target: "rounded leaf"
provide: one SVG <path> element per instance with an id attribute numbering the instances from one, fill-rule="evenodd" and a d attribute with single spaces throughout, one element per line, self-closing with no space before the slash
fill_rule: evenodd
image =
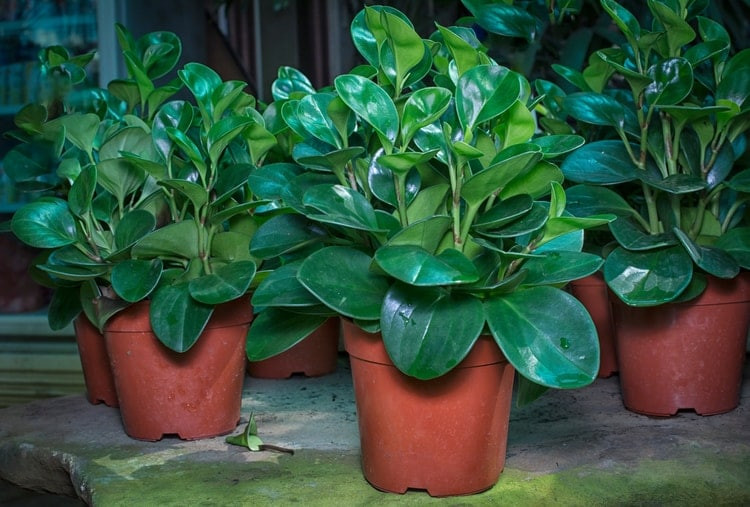
<path id="1" fill-rule="evenodd" d="M 20 208 L 13 216 L 11 223 L 11 230 L 23 242 L 31 246 L 39 248 L 56 248 L 74 243 L 77 239 L 75 219 L 69 210 L 66 202 L 58 198 L 43 198 L 27 204 Z"/>

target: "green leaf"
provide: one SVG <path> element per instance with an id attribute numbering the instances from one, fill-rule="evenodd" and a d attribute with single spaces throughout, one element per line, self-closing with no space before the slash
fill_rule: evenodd
<path id="1" fill-rule="evenodd" d="M 380 316 L 383 341 L 390 357 L 397 368 L 408 375 L 424 380 L 439 377 L 457 366 L 470 351 L 483 329 L 484 319 L 481 302 L 472 296 L 456 293 L 449 293 L 436 289 L 420 289 L 396 283 L 385 296 Z"/>
<path id="2" fill-rule="evenodd" d="M 335 88 L 342 100 L 361 118 L 375 129 L 380 135 L 381 139 L 386 145 L 387 152 L 394 145 L 399 129 L 399 116 L 393 101 L 384 89 L 366 78 L 353 74 L 345 74 L 337 77 L 334 81 Z"/>
<path id="3" fill-rule="evenodd" d="M 401 229 L 389 239 L 387 246 L 418 246 L 430 253 L 435 253 L 438 249 L 444 236 L 450 229 L 452 221 L 450 217 L 446 215 L 439 215 L 416 221 Z"/>
<path id="4" fill-rule="evenodd" d="M 544 159 L 555 158 L 575 150 L 584 144 L 585 140 L 582 136 L 574 135 L 556 134 L 558 135 L 546 135 L 534 138 L 531 142 L 541 148 Z"/>
<path id="5" fill-rule="evenodd" d="M 81 312 L 81 305 L 79 295 L 79 286 L 71 287 L 57 287 L 53 293 L 47 312 L 47 318 L 50 329 L 54 331 L 58 331 L 67 327 Z"/>
<path id="6" fill-rule="evenodd" d="M 11 223 L 11 228 L 14 234 L 22 241 L 31 246 L 39 248 L 56 248 L 74 243 L 77 239 L 75 219 L 69 210 L 66 202 L 61 199 L 46 197 L 27 204 L 20 208 L 13 216 Z"/>
<path id="7" fill-rule="evenodd" d="M 618 27 L 629 41 L 637 41 L 640 37 L 640 26 L 636 17 L 621 5 L 613 0 L 601 0 L 602 5 Z"/>
<path id="8" fill-rule="evenodd" d="M 465 131 L 465 136 L 479 124 L 490 120 L 500 115 L 510 108 L 521 95 L 521 77 L 513 71 L 498 65 L 480 65 L 469 70 L 459 77 L 456 87 L 456 108 L 459 120 Z"/>
<path id="9" fill-rule="evenodd" d="M 248 359 L 252 361 L 260 361 L 277 355 L 289 349 L 303 340 L 328 320 L 328 316 L 298 314 L 276 308 L 269 308 L 255 315 L 247 336 L 246 351 Z"/>
<path id="10" fill-rule="evenodd" d="M 444 27 L 437 24 L 440 33 L 443 39 L 444 44 L 450 52 L 457 69 L 457 75 L 460 76 L 468 70 L 482 63 L 479 51 L 461 37 L 450 28 Z"/>
<path id="11" fill-rule="evenodd" d="M 376 162 L 398 174 L 405 174 L 417 166 L 425 163 L 434 157 L 438 150 L 437 149 L 424 152 L 402 152 L 379 156 Z"/>
<path id="12" fill-rule="evenodd" d="M 277 257 L 324 239 L 324 231 L 311 225 L 304 217 L 292 214 L 284 214 L 273 217 L 259 227 L 252 239 L 250 245 L 250 251 L 252 255 L 261 258 Z"/>
<path id="13" fill-rule="evenodd" d="M 197 183 L 190 181 L 179 179 L 168 179 L 159 182 L 159 184 L 169 189 L 175 190 L 180 194 L 190 200 L 194 208 L 194 213 L 198 214 L 198 212 L 209 200 L 208 190 Z"/>
<path id="14" fill-rule="evenodd" d="M 229 263 L 218 268 L 212 273 L 190 280 L 189 285 L 189 293 L 196 301 L 210 305 L 215 305 L 234 300 L 245 294 L 248 290 L 256 272 L 256 263 L 250 260 L 242 260 Z"/>
<path id="15" fill-rule="evenodd" d="M 717 86 L 716 95 L 717 101 L 722 100 L 730 101 L 741 107 L 747 105 L 747 99 L 750 94 L 750 49 L 744 49 L 733 56 L 726 64 L 723 70 L 722 77 Z"/>
<path id="16" fill-rule="evenodd" d="M 208 154 L 212 164 L 216 164 L 229 144 L 246 129 L 256 122 L 251 117 L 231 116 L 227 116 L 212 124 L 206 136 L 206 146 L 208 150 Z"/>
<path id="17" fill-rule="evenodd" d="M 382 303 L 390 284 L 387 278 L 370 271 L 371 257 L 360 251 L 351 248 L 334 246 L 325 248 L 313 253 L 304 261 L 299 271 L 298 278 L 301 283 L 322 302 L 335 311 L 346 317 L 365 320 L 375 320 L 379 318 Z"/>
<path id="18" fill-rule="evenodd" d="M 288 185 L 292 179 L 302 173 L 302 168 L 295 164 L 281 162 L 266 164 L 254 170 L 248 177 L 248 183 L 254 194 L 259 198 L 264 199 L 277 200 L 281 198 L 283 188 Z"/>
<path id="19" fill-rule="evenodd" d="M 633 111 L 628 107 L 614 98 L 601 93 L 587 92 L 580 92 L 567 95 L 563 100 L 563 107 L 565 111 L 577 120 L 596 125 L 610 126 L 616 129 L 636 134 L 640 133 L 638 121 Z"/>
<path id="20" fill-rule="evenodd" d="M 320 301 L 309 292 L 299 281 L 297 277 L 301 261 L 280 266 L 263 279 L 253 293 L 252 298 L 252 304 L 256 307 L 273 307 L 277 306 L 290 307 L 310 307 L 319 305 Z"/>
<path id="21" fill-rule="evenodd" d="M 175 285 L 163 285 L 154 292 L 150 305 L 150 320 L 152 329 L 161 343 L 173 351 L 181 353 L 190 349 L 196 342 L 202 333 L 213 312 L 213 307 L 194 300 L 190 295 L 187 283 Z"/>
<path id="22" fill-rule="evenodd" d="M 535 17 L 524 8 L 515 5 L 499 2 L 483 3 L 474 8 L 472 13 L 476 18 L 481 27 L 490 32 L 504 36 L 522 38 L 529 42 L 533 41 L 537 36 L 537 21 Z"/>
<path id="23" fill-rule="evenodd" d="M 188 220 L 167 225 L 148 234 L 133 246 L 132 253 L 133 258 L 148 258 L 176 256 L 187 259 L 193 259 L 201 257 L 198 250 L 198 230 L 194 221 Z"/>
<path id="24" fill-rule="evenodd" d="M 81 217 L 91 210 L 92 201 L 96 187 L 96 167 L 90 164 L 83 168 L 71 187 L 68 196 L 68 205 L 71 212 L 76 216 Z"/>
<path id="25" fill-rule="evenodd" d="M 604 276 L 610 289 L 624 302 L 632 306 L 654 306 L 671 301 L 678 297 L 689 284 L 693 273 L 693 261 L 682 246 L 673 246 L 645 252 L 629 251 L 619 247 L 612 251 L 605 261 L 604 268 Z"/>
<path id="26" fill-rule="evenodd" d="M 606 185 L 623 183 L 631 181 L 637 178 L 637 168 L 631 159 L 622 141 L 608 140 L 606 141 L 597 141 L 586 144 L 568 156 L 560 166 L 566 179 L 573 182 Z"/>
<path id="27" fill-rule="evenodd" d="M 746 227 L 738 227 L 727 231 L 726 233 L 719 237 L 714 246 L 723 250 L 731 255 L 743 269 L 750 269 L 750 228 Z"/>
<path id="28" fill-rule="evenodd" d="M 132 303 L 137 302 L 147 297 L 157 285 L 161 277 L 163 270 L 163 265 L 161 259 L 145 260 L 129 259 L 115 265 L 111 273 L 111 280 L 112 286 L 116 293 L 124 300 Z"/>
<path id="29" fill-rule="evenodd" d="M 521 375 L 540 385 L 553 388 L 578 388 L 588 385 L 596 378 L 599 367 L 599 351 L 597 334 L 594 324 L 584 306 L 570 294 L 556 288 L 542 286 L 518 290 L 512 293 L 486 300 L 484 304 L 485 315 L 493 336 L 508 360 Z"/>
<path id="30" fill-rule="evenodd" d="M 489 167 L 475 174 L 467 179 L 461 188 L 461 197 L 471 206 L 476 206 L 480 204 L 492 194 L 503 190 L 504 186 L 517 176 L 524 173 L 543 157 L 539 148 L 533 145 L 525 145 L 529 151 L 524 151 L 520 153 L 514 153 L 509 157 L 494 163 Z"/>
<path id="31" fill-rule="evenodd" d="M 501 227 L 523 216 L 532 209 L 533 203 L 533 199 L 528 194 L 521 194 L 502 200 L 496 204 L 489 210 L 478 217 L 474 223 L 473 228 L 478 229 L 488 229 Z"/>
<path id="32" fill-rule="evenodd" d="M 595 273 L 603 264 L 603 259 L 597 255 L 581 252 L 556 251 L 548 253 L 541 257 L 531 258 L 524 262 L 523 267 L 527 272 L 522 285 L 548 285 L 566 283 Z"/>
<path id="33" fill-rule="evenodd" d="M 647 74 L 653 81 L 644 90 L 644 96 L 648 104 L 661 106 L 678 104 L 691 92 L 693 85 L 693 70 L 691 64 L 683 58 L 672 58 L 658 62 L 649 68 Z"/>
<path id="34" fill-rule="evenodd" d="M 131 160 L 123 158 L 113 159 L 101 160 L 97 165 L 98 176 L 97 181 L 102 187 L 114 196 L 120 202 L 125 201 L 127 197 L 141 188 L 147 177 L 146 173 Z"/>
<path id="35" fill-rule="evenodd" d="M 676 245 L 676 239 L 670 234 L 648 234 L 631 219 L 625 218 L 620 218 L 610 223 L 609 227 L 614 237 L 620 245 L 629 250 L 651 250 L 665 246 Z"/>
<path id="36" fill-rule="evenodd" d="M 665 3 L 653 0 L 649 0 L 648 3 L 650 10 L 663 26 L 669 50 L 669 55 L 672 56 L 678 54 L 682 47 L 692 42 L 695 38 L 695 32 L 685 19 L 684 16 L 677 12 L 670 6 Z M 676 9 L 681 9 L 681 6 Z"/>
<path id="37" fill-rule="evenodd" d="M 540 198 L 550 193 L 551 183 L 557 183 L 562 184 L 564 177 L 562 172 L 558 166 L 546 160 L 543 160 L 538 162 L 526 171 L 518 175 L 505 185 L 499 195 L 501 198 L 506 199 L 516 195 L 528 194 L 535 198 Z"/>
<path id="38" fill-rule="evenodd" d="M 380 231 L 373 206 L 361 194 L 347 187 L 340 185 L 317 185 L 306 191 L 303 200 L 304 205 L 314 209 L 322 213 L 308 213 L 308 217 L 314 220 L 341 225 L 348 227 L 369 231 Z"/>
<path id="39" fill-rule="evenodd" d="M 411 22 L 404 21 L 401 17 L 387 11 L 381 11 L 381 21 L 387 34 L 385 42 L 381 48 L 381 54 L 387 48 L 393 56 L 394 77 L 393 84 L 398 92 L 402 89 L 409 74 L 423 59 L 426 49 L 422 39 L 412 26 Z M 380 64 L 383 66 L 384 60 L 381 56 Z"/>
<path id="40" fill-rule="evenodd" d="M 59 120 L 64 125 L 66 138 L 74 145 L 85 153 L 90 155 L 93 150 L 94 141 L 99 127 L 100 121 L 99 117 L 93 113 L 73 113 L 61 116 Z"/>
<path id="41" fill-rule="evenodd" d="M 419 286 L 431 286 L 461 284 L 474 282 L 478 280 L 479 276 L 473 263 L 457 250 L 451 248 L 446 249 L 435 255 L 418 246 L 406 245 L 387 245 L 378 249 L 375 254 L 375 259 L 382 269 L 392 276 L 406 283 Z"/>
<path id="42" fill-rule="evenodd" d="M 332 93 L 318 93 L 305 96 L 299 103 L 297 110 L 297 118 L 304 128 L 311 134 L 318 139 L 330 145 L 340 148 L 344 147 L 342 140 L 332 118 L 328 113 L 329 106 L 336 96 Z"/>
<path id="43" fill-rule="evenodd" d="M 149 212 L 145 210 L 132 210 L 124 215 L 116 227 L 114 238 L 115 244 L 118 249 L 124 249 L 131 246 L 147 234 L 154 230 L 156 223 L 156 218 Z"/>
<path id="44" fill-rule="evenodd" d="M 378 67 L 380 52 L 379 48 L 385 37 L 385 32 L 381 22 L 380 12 L 386 12 L 391 13 L 399 17 L 408 24 L 411 23 L 407 16 L 395 8 L 387 5 L 372 5 L 360 10 L 351 23 L 350 29 L 353 45 L 371 66 Z"/>
<path id="45" fill-rule="evenodd" d="M 696 265 L 707 273 L 720 278 L 728 279 L 733 278 L 739 274 L 740 266 L 730 254 L 721 249 L 708 246 L 699 245 L 689 238 L 683 231 L 678 228 L 674 228 L 673 231 Z"/>
<path id="46" fill-rule="evenodd" d="M 605 187 L 590 185 L 574 185 L 566 189 L 567 201 L 567 205 L 566 209 L 575 216 L 583 217 L 595 214 L 611 213 L 620 216 L 634 216 L 636 212 L 618 193 Z"/>
<path id="47" fill-rule="evenodd" d="M 401 143 L 403 147 L 407 146 L 417 131 L 422 128 L 435 122 L 446 110 L 449 107 L 452 96 L 448 89 L 436 87 L 426 87 L 417 90 L 408 96 L 403 108 L 401 120 Z"/>

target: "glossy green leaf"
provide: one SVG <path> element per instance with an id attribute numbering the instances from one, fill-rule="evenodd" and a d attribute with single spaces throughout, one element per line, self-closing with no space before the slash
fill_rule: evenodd
<path id="1" fill-rule="evenodd" d="M 616 218 L 614 215 L 601 215 L 599 216 L 591 216 L 582 218 L 578 217 L 566 216 L 553 217 L 548 220 L 545 225 L 543 237 L 537 241 L 537 245 L 541 246 L 555 239 L 570 233 L 608 224 Z"/>
<path id="2" fill-rule="evenodd" d="M 411 23 L 404 20 L 399 16 L 384 10 L 381 14 L 381 21 L 386 32 L 387 36 L 381 50 L 381 55 L 386 46 L 393 55 L 394 85 L 397 90 L 401 91 L 408 75 L 423 59 L 426 49 L 421 37 L 414 29 Z M 382 67 L 384 62 L 381 57 L 380 63 Z"/>
<path id="3" fill-rule="evenodd" d="M 209 199 L 208 190 L 201 185 L 190 181 L 179 179 L 169 179 L 159 182 L 159 183 L 165 187 L 176 191 L 181 195 L 189 199 L 192 204 L 195 213 L 205 205 L 207 204 Z"/>
<path id="4" fill-rule="evenodd" d="M 305 194 L 303 200 L 304 205 L 319 211 L 321 213 L 308 213 L 308 217 L 314 220 L 341 225 L 348 227 L 369 231 L 376 231 L 380 230 L 372 205 L 359 193 L 341 185 L 319 185 L 309 189 Z"/>
<path id="5" fill-rule="evenodd" d="M 452 96 L 449 90 L 438 87 L 426 87 L 417 90 L 410 94 L 405 103 L 403 108 L 401 120 L 401 138 L 402 146 L 407 146 L 417 131 L 422 128 L 436 121 L 445 111 L 449 107 Z"/>
<path id="6" fill-rule="evenodd" d="M 528 194 L 537 199 L 545 196 L 549 194 L 552 183 L 562 184 L 564 177 L 562 172 L 557 165 L 545 160 L 542 160 L 533 165 L 530 169 L 518 175 L 505 185 L 499 195 L 502 199 L 507 199 L 514 196 Z"/>
<path id="7" fill-rule="evenodd" d="M 458 118 L 465 131 L 471 131 L 480 123 L 488 121 L 502 114 L 514 104 L 521 94 L 521 79 L 519 75 L 502 66 L 496 65 L 480 65 L 467 71 L 457 80 L 455 100 Z"/>
<path id="8" fill-rule="evenodd" d="M 404 245 L 420 247 L 430 253 L 435 253 L 440 245 L 443 237 L 451 229 L 452 219 L 448 215 L 436 215 L 412 223 L 400 230 L 389 239 L 387 245 L 391 246 Z"/>
<path id="9" fill-rule="evenodd" d="M 126 301 L 131 302 L 137 302 L 143 299 L 149 295 L 157 285 L 161 277 L 163 270 L 163 265 L 161 259 L 143 260 L 129 259 L 115 265 L 111 273 L 111 279 L 112 287 L 119 296 Z"/>
<path id="10" fill-rule="evenodd" d="M 586 144 L 568 156 L 562 163 L 560 167 L 567 180 L 578 183 L 585 183 L 605 185 L 624 183 L 636 179 L 638 169 L 632 161 L 622 141 L 608 140 L 606 141 L 597 141 Z"/>
<path id="11" fill-rule="evenodd" d="M 73 287 L 59 287 L 52 293 L 52 297 L 47 312 L 47 319 L 50 329 L 54 331 L 64 330 L 81 312 L 81 305 L 79 297 L 79 289 L 77 285 Z"/>
<path id="12" fill-rule="evenodd" d="M 66 202 L 58 198 L 42 198 L 22 206 L 14 215 L 11 222 L 11 228 L 13 232 L 20 240 L 29 245 L 39 248 L 56 248 L 77 242 L 76 224 L 75 219 L 69 210 Z"/>
<path id="13" fill-rule="evenodd" d="M 693 194 L 706 188 L 707 184 L 703 179 L 698 176 L 683 174 L 675 174 L 663 179 L 659 177 L 658 173 L 645 171 L 639 173 L 640 179 L 652 187 L 657 188 L 666 192 L 677 195 L 684 194 Z"/>
<path id="14" fill-rule="evenodd" d="M 397 189 L 400 186 L 396 183 L 397 177 L 393 171 L 380 163 L 381 160 L 387 156 L 383 155 L 374 160 L 370 165 L 367 175 L 367 182 L 372 193 L 377 199 L 398 209 L 398 205 Z M 406 171 L 406 174 L 399 177 L 403 180 L 403 200 L 408 205 L 415 197 L 419 193 L 421 186 L 421 179 L 420 174 L 416 167 L 409 167 L 409 159 L 413 159 L 411 156 L 386 159 L 390 164 Z M 415 152 L 413 160 L 419 160 L 419 155 Z"/>
<path id="15" fill-rule="evenodd" d="M 380 43 L 384 40 L 385 34 L 381 22 L 380 12 L 388 12 L 400 17 L 407 23 L 410 23 L 408 17 L 394 7 L 383 5 L 372 5 L 360 10 L 351 23 L 350 30 L 352 41 L 355 47 L 370 65 L 378 68 L 380 51 L 379 52 Z"/>
<path id="16" fill-rule="evenodd" d="M 693 41 L 695 37 L 695 32 L 682 14 L 676 11 L 683 7 L 675 9 L 662 1 L 648 0 L 649 9 L 663 26 L 670 56 L 678 54 L 682 47 Z"/>
<path id="17" fill-rule="evenodd" d="M 361 251 L 346 247 L 326 247 L 313 253 L 303 262 L 298 274 L 299 281 L 324 304 L 344 316 L 364 320 L 375 320 L 379 318 L 382 303 L 390 284 L 388 278 L 370 271 L 371 257 Z"/>
<path id="18" fill-rule="evenodd" d="M 95 138 L 99 127 L 100 119 L 95 113 L 73 113 L 61 116 L 59 120 L 64 125 L 66 138 L 79 149 L 88 154 L 92 153 Z"/>
<path id="19" fill-rule="evenodd" d="M 740 266 L 730 254 L 719 248 L 699 245 L 688 237 L 682 230 L 674 227 L 673 232 L 690 256 L 695 264 L 708 274 L 721 278 L 733 278 L 739 274 Z"/>
<path id="20" fill-rule="evenodd" d="M 277 72 L 277 77 L 272 84 L 271 91 L 273 98 L 277 101 L 289 99 L 294 93 L 300 93 L 304 95 L 315 93 L 315 89 L 307 77 L 301 71 L 289 66 L 280 66 Z"/>
<path id="21" fill-rule="evenodd" d="M 743 49 L 733 56 L 726 64 L 723 70 L 722 77 L 717 86 L 716 95 L 717 100 L 725 100 L 730 101 L 740 106 L 747 105 L 747 99 L 750 94 L 750 49 Z"/>
<path id="22" fill-rule="evenodd" d="M 118 159 L 109 159 L 101 161 L 97 164 L 97 181 L 103 188 L 117 198 L 118 202 L 123 202 L 130 195 L 139 190 L 144 183 L 147 176 L 145 172 L 129 159 L 120 158 Z"/>
<path id="23" fill-rule="evenodd" d="M 682 246 L 673 246 L 651 251 L 629 251 L 619 247 L 612 251 L 605 261 L 603 272 L 609 288 L 624 302 L 632 306 L 654 306 L 671 301 L 678 297 L 689 284 L 693 273 L 693 261 Z"/>
<path id="24" fill-rule="evenodd" d="M 479 4 L 473 9 L 472 13 L 476 18 L 481 27 L 490 32 L 509 37 L 514 37 L 523 38 L 529 43 L 537 37 L 537 20 L 529 11 L 520 6 L 499 2 L 483 3 Z"/>
<path id="25" fill-rule="evenodd" d="M 719 237 L 714 246 L 723 250 L 731 255 L 743 269 L 750 269 L 750 228 L 746 227 L 739 227 L 728 230 L 726 233 Z"/>
<path id="26" fill-rule="evenodd" d="M 249 245 L 251 237 L 243 231 L 239 232 L 232 230 L 217 232 L 213 238 L 211 245 L 211 257 L 220 263 L 224 262 L 247 261 L 253 261 L 255 260 L 249 251 Z"/>
<path id="27" fill-rule="evenodd" d="M 96 187 L 96 167 L 90 164 L 83 168 L 71 187 L 68 196 L 68 205 L 71 212 L 76 216 L 81 217 L 91 210 L 92 201 Z"/>
<path id="28" fill-rule="evenodd" d="M 246 346 L 246 353 L 249 361 L 259 361 L 273 357 L 289 349 L 303 340 L 322 325 L 329 318 L 326 316 L 298 314 L 276 308 L 268 308 L 255 316 L 248 332 Z"/>
<path id="29" fill-rule="evenodd" d="M 294 262 L 275 269 L 262 281 L 254 291 L 252 297 L 252 303 L 254 307 L 310 307 L 319 305 L 320 301 L 311 294 L 299 281 L 297 276 L 301 262 Z"/>
<path id="30" fill-rule="evenodd" d="M 344 169 L 349 162 L 363 153 L 364 149 L 359 146 L 355 146 L 343 149 L 322 152 L 318 149 L 324 147 L 314 146 L 307 143 L 298 143 L 293 150 L 293 156 L 296 162 L 305 167 L 317 170 L 326 171 L 330 171 L 343 176 Z"/>
<path id="31" fill-rule="evenodd" d="M 637 41 L 640 37 L 640 26 L 635 16 L 620 4 L 613 0 L 602 0 L 601 2 L 602 6 L 607 12 L 620 30 L 630 41 Z"/>
<path id="32" fill-rule="evenodd" d="M 534 203 L 530 211 L 522 216 L 522 217 L 499 228 L 485 229 L 481 229 L 481 235 L 496 238 L 513 238 L 539 230 L 546 222 L 548 218 L 548 209 L 538 203 Z"/>
<path id="33" fill-rule="evenodd" d="M 180 222 L 169 224 L 150 233 L 133 246 L 132 253 L 133 258 L 148 258 L 177 256 L 181 258 L 192 259 L 199 258 L 198 239 L 198 230 L 194 221 L 189 220 Z"/>
<path id="34" fill-rule="evenodd" d="M 337 77 L 334 81 L 336 90 L 343 101 L 361 118 L 375 129 L 380 135 L 383 142 L 392 147 L 395 142 L 399 129 L 399 116 L 392 99 L 385 90 L 373 82 L 363 77 L 352 74 L 345 74 Z"/>
<path id="35" fill-rule="evenodd" d="M 566 283 L 595 273 L 603 264 L 603 259 L 597 255 L 583 252 L 557 251 L 548 253 L 543 256 L 529 259 L 524 262 L 523 267 L 528 273 L 523 281 L 523 285 L 548 285 Z"/>
<path id="36" fill-rule="evenodd" d="M 468 70 L 482 63 L 479 51 L 457 34 L 454 31 L 455 27 L 443 27 L 438 24 L 438 30 L 442 37 L 444 43 L 451 55 L 456 66 L 458 77 Z"/>
<path id="37" fill-rule="evenodd" d="M 597 125 L 609 126 L 632 133 L 640 133 L 638 122 L 634 112 L 624 104 L 612 97 L 601 93 L 587 92 L 580 92 L 567 95 L 563 101 L 563 107 L 565 111 L 577 120 Z"/>
<path id="38" fill-rule="evenodd" d="M 202 333 L 213 312 L 213 307 L 199 302 L 190 296 L 187 283 L 175 285 L 163 285 L 154 292 L 150 305 L 150 320 L 152 329 L 161 343 L 173 351 L 181 353 L 187 351 L 194 345 Z"/>
<path id="39" fill-rule="evenodd" d="M 172 127 L 166 127 L 165 131 L 168 136 L 176 145 L 180 147 L 185 154 L 195 167 L 200 175 L 202 180 L 206 180 L 207 170 L 206 158 L 199 147 L 185 132 Z"/>
<path id="40" fill-rule="evenodd" d="M 374 258 L 383 270 L 397 279 L 416 286 L 433 286 L 469 283 L 477 281 L 479 276 L 473 263 L 457 250 L 448 248 L 435 255 L 418 246 L 406 245 L 386 245 L 377 250 Z"/>
<path id="41" fill-rule="evenodd" d="M 691 64 L 683 58 L 671 58 L 659 62 L 648 69 L 647 75 L 652 79 L 652 83 L 647 86 L 644 90 L 644 96 L 648 104 L 653 105 L 675 105 L 684 99 L 691 92 L 693 85 L 693 72 Z"/>
<path id="42" fill-rule="evenodd" d="M 295 164 L 280 162 L 267 164 L 254 170 L 248 177 L 248 183 L 252 191 L 258 198 L 276 200 L 281 198 L 282 190 L 295 177 L 302 173 L 302 168 Z"/>
<path id="43" fill-rule="evenodd" d="M 408 375 L 424 380 L 439 377 L 458 365 L 470 351 L 483 329 L 484 319 L 481 302 L 472 296 L 456 293 L 449 293 L 436 289 L 417 288 L 395 283 L 385 297 L 380 316 L 383 341 L 390 357 L 397 368 Z"/>
<path id="44" fill-rule="evenodd" d="M 385 167 L 398 174 L 405 174 L 418 165 L 426 163 L 435 156 L 438 150 L 433 150 L 426 152 L 405 152 L 395 153 L 378 157 L 377 163 Z"/>
<path id="45" fill-rule="evenodd" d="M 521 194 L 502 200 L 496 204 L 489 210 L 478 217 L 474 222 L 473 228 L 477 229 L 484 229 L 501 227 L 521 217 L 531 210 L 533 205 L 533 199 L 528 194 Z"/>
<path id="46" fill-rule="evenodd" d="M 594 214 L 610 213 L 619 216 L 632 216 L 637 213 L 618 193 L 605 187 L 590 185 L 574 185 L 566 189 L 567 201 L 566 209 L 575 216 L 585 217 Z"/>
<path id="47" fill-rule="evenodd" d="M 304 128 L 311 134 L 322 141 L 338 148 L 343 148 L 342 140 L 338 131 L 328 111 L 329 106 L 335 97 L 333 93 L 316 93 L 304 97 L 299 103 L 297 110 L 297 118 Z"/>
<path id="48" fill-rule="evenodd" d="M 423 188 L 419 191 L 407 208 L 407 219 L 410 224 L 429 217 L 436 215 L 444 214 L 442 210 L 445 206 L 445 198 L 451 187 L 446 183 L 442 183 Z"/>
<path id="49" fill-rule="evenodd" d="M 149 211 L 136 209 L 125 214 L 116 227 L 114 237 L 115 246 L 119 249 L 124 249 L 131 246 L 147 234 L 154 230 L 156 223 L 156 219 Z"/>
<path id="50" fill-rule="evenodd" d="M 546 135 L 534 138 L 531 142 L 535 144 L 541 148 L 544 159 L 555 158 L 575 150 L 584 144 L 585 140 L 582 136 L 576 135 L 561 135 Z"/>
<path id="51" fill-rule="evenodd" d="M 468 178 L 464 183 L 461 189 L 461 197 L 466 200 L 469 205 L 478 205 L 491 195 L 502 190 L 505 185 L 518 175 L 526 171 L 542 158 L 542 154 L 537 147 L 537 151 L 528 151 L 519 153 L 498 162 Z"/>
<path id="52" fill-rule="evenodd" d="M 324 236 L 324 231 L 312 225 L 302 216 L 290 214 L 284 214 L 273 217 L 259 227 L 252 239 L 250 245 L 250 252 L 255 256 L 262 258 L 276 257 L 322 240 Z"/>
<path id="53" fill-rule="evenodd" d="M 578 388 L 589 384 L 596 378 L 599 367 L 599 350 L 596 330 L 589 314 L 581 303 L 565 291 L 545 286 L 517 290 L 513 293 L 485 300 L 484 307 L 487 321 L 493 336 L 508 360 L 522 376 L 540 385 L 555 388 Z M 564 315 L 564 318 L 550 318 L 551 311 L 556 315 Z"/>
<path id="54" fill-rule="evenodd" d="M 201 63 L 192 62 L 185 65 L 178 73 L 180 78 L 195 97 L 204 119 L 212 118 L 213 110 L 213 105 L 211 100 L 211 96 L 214 90 L 220 87 L 222 83 L 221 77 L 212 69 Z"/>
<path id="55" fill-rule="evenodd" d="M 250 117 L 232 116 L 227 116 L 212 124 L 206 136 L 206 145 L 210 159 L 214 164 L 217 163 L 227 146 L 246 129 L 256 122 Z"/>
<path id="56" fill-rule="evenodd" d="M 189 285 L 189 293 L 195 300 L 205 304 L 212 305 L 224 303 L 238 298 L 247 292 L 256 273 L 256 264 L 249 260 L 240 260 L 219 267 L 212 273 L 190 280 Z"/>
<path id="57" fill-rule="evenodd" d="M 676 239 L 670 234 L 650 234 L 646 232 L 631 219 L 622 217 L 612 222 L 609 226 L 612 233 L 618 243 L 628 250 L 650 250 L 676 244 Z"/>

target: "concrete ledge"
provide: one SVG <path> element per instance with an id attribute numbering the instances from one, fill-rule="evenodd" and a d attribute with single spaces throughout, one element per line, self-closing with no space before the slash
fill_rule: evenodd
<path id="1" fill-rule="evenodd" d="M 615 505 L 648 504 L 669 505 L 750 505 L 750 376 L 746 373 L 741 405 L 729 414 L 702 417 L 688 411 L 672 418 L 648 418 L 623 409 L 617 377 L 601 379 L 581 391 L 551 391 L 533 405 L 512 411 L 506 468 L 496 486 L 483 494 L 457 499 L 433 499 L 421 491 L 396 495 L 378 492 L 363 479 L 359 463 L 357 423 L 347 359 L 341 358 L 338 373 L 320 378 L 296 378 L 276 381 L 247 378 L 242 415 L 254 413 L 263 442 L 296 449 L 294 455 L 270 452 L 254 453 L 225 443 L 224 437 L 191 442 L 168 437 L 157 443 L 134 441 L 123 433 L 118 410 L 88 403 L 83 396 L 69 396 L 0 409 L 0 478 L 26 488 L 79 497 L 91 505 L 285 505 L 299 502 L 308 505 L 430 504 L 435 503 L 477 505 Z"/>

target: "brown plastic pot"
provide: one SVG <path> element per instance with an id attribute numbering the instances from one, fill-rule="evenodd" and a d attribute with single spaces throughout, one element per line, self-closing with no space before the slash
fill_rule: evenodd
<path id="1" fill-rule="evenodd" d="M 249 301 L 244 298 L 217 306 L 199 340 L 185 353 L 176 353 L 161 344 L 151 330 L 148 302 L 138 303 L 115 315 L 105 328 L 105 338 L 119 398 L 121 415 L 125 431 L 131 438 L 153 441 L 161 439 L 164 435 L 175 434 L 180 438 L 190 440 L 211 437 L 232 432 L 239 421 L 245 368 L 245 346 L 246 334 L 253 315 Z"/>
<path id="2" fill-rule="evenodd" d="M 388 492 L 403 493 L 410 489 L 426 490 L 432 496 L 463 495 L 477 493 L 492 487 L 497 481 L 504 467 L 514 371 L 491 338 L 481 337 L 466 359 L 446 375 L 426 381 L 404 375 L 390 361 L 379 334 L 366 333 L 349 321 L 342 320 L 342 331 L 346 348 L 350 355 L 360 435 L 362 468 L 365 477 L 374 487 Z"/>
<path id="3" fill-rule="evenodd" d="M 613 298 L 613 305 L 620 380 L 624 404 L 631 411 L 654 416 L 671 416 L 683 409 L 692 409 L 700 415 L 718 414 L 733 410 L 739 404 L 747 332 L 750 321 L 750 280 L 744 275 L 731 280 L 726 280 L 710 277 L 707 289 L 699 298 L 689 302 L 642 308 L 631 307 Z"/>
<path id="4" fill-rule="evenodd" d="M 103 403 L 111 407 L 118 407 L 119 403 L 112 372 L 106 348 L 104 336 L 99 331 L 82 312 L 74 321 L 75 335 L 86 388 L 86 396 L 89 402 L 93 404 Z"/>
<path id="5" fill-rule="evenodd" d="M 339 328 L 339 318 L 331 318 L 315 331 L 303 340 L 283 353 L 261 361 L 248 361 L 247 370 L 252 377 L 270 379 L 284 379 L 296 374 L 300 374 L 310 377 L 321 376 L 335 372 L 338 360 Z"/>
<path id="6" fill-rule="evenodd" d="M 597 377 L 606 378 L 618 372 L 618 367 L 611 307 L 609 295 L 609 290 L 601 273 L 596 273 L 587 277 L 569 282 L 570 292 L 585 306 L 593 321 L 598 335 L 600 347 L 600 365 Z"/>

